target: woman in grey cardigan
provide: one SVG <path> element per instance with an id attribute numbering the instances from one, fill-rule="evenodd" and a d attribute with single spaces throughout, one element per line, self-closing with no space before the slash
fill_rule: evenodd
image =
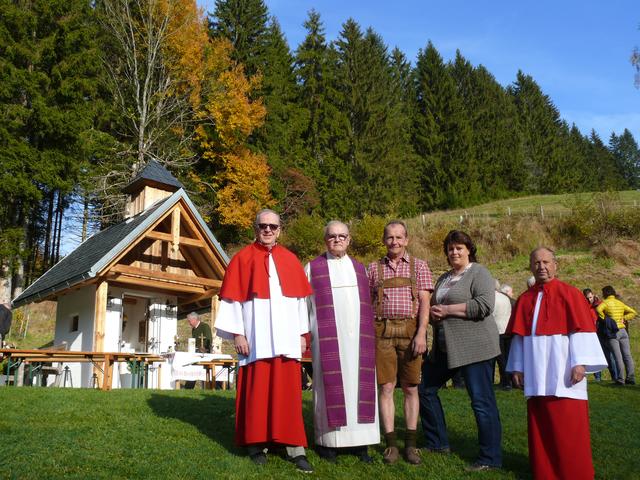
<path id="1" fill-rule="evenodd" d="M 499 353 L 499 335 L 492 313 L 494 307 L 495 283 L 487 269 L 476 262 L 476 248 L 470 237 L 464 232 L 453 230 L 446 237 L 443 244 L 451 270 L 442 275 L 437 282 L 431 300 L 430 318 L 434 329 L 433 347 L 422 368 L 422 382 L 419 387 L 421 420 L 426 443 L 425 451 L 449 454 L 450 448 L 442 405 L 438 396 L 438 390 L 458 371 L 462 372 L 477 423 L 480 452 L 477 461 L 466 469 L 470 471 L 481 471 L 501 467 L 502 461 L 501 442 L 501 425 L 493 388 L 494 365 L 493 360 Z"/>

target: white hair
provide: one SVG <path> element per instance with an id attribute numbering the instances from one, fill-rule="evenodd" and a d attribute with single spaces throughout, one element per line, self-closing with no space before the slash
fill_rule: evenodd
<path id="1" fill-rule="evenodd" d="M 337 220 L 332 220 L 328 222 L 324 228 L 324 236 L 326 236 L 330 227 L 340 225 L 345 227 L 347 231 L 347 233 L 351 233 L 348 225 L 341 221 Z"/>

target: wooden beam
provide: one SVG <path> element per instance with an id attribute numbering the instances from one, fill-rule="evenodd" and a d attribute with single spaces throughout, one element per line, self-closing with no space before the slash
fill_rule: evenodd
<path id="1" fill-rule="evenodd" d="M 218 274 L 220 278 L 224 277 L 224 268 L 221 264 L 220 260 L 214 256 L 212 249 L 206 248 L 201 249 L 193 252 L 199 254 L 200 254 L 204 257 L 204 261 L 210 266 L 214 274 Z M 185 243 L 181 247 L 181 251 L 186 259 L 185 252 L 187 249 Z"/>
<path id="2" fill-rule="evenodd" d="M 206 257 L 208 257 L 211 264 L 214 269 L 222 279 L 225 273 L 225 270 L 223 265 L 221 259 L 216 257 L 213 253 L 215 248 L 212 243 L 209 248 L 204 249 L 203 251 Z M 179 201 L 179 205 L 182 212 L 182 218 L 189 228 L 191 229 L 192 233 L 204 242 L 208 244 L 205 240 L 205 236 L 201 235 L 200 230 L 194 221 L 190 218 L 188 210 L 183 207 Z"/>
<path id="3" fill-rule="evenodd" d="M 185 261 L 196 275 L 202 277 L 209 277 L 216 276 L 216 271 L 214 267 L 207 262 L 200 249 L 189 249 L 183 245 L 180 250 L 180 252 Z M 222 275 L 218 278 L 222 279 Z"/>
<path id="4" fill-rule="evenodd" d="M 146 235 L 138 239 L 130 244 L 112 261 L 110 265 L 116 264 L 122 260 L 130 251 L 139 245 L 146 239 Z M 149 231 L 152 231 L 166 219 L 170 214 L 171 210 L 170 210 L 157 220 L 154 224 L 150 226 Z M 109 265 L 101 272 L 98 273 L 101 274 L 109 269 Z"/>
<path id="5" fill-rule="evenodd" d="M 219 297 L 216 293 L 211 299 L 211 325 L 212 331 L 214 327 L 215 329 L 215 324 L 217 316 L 219 305 Z"/>
<path id="6" fill-rule="evenodd" d="M 94 307 L 94 341 L 93 350 L 97 352 L 104 352 L 104 342 L 107 304 L 108 282 L 103 280 L 97 283 L 96 287 Z M 103 373 L 98 368 L 94 367 L 94 372 L 97 376 L 99 384 L 102 384 L 102 377 Z"/>
<path id="7" fill-rule="evenodd" d="M 220 288 L 223 281 L 194 276 L 184 275 L 154 270 L 149 270 L 120 264 L 118 265 L 114 265 L 110 270 L 110 272 L 121 273 L 155 280 L 160 279 L 174 282 L 182 284 L 186 284 L 207 287 L 213 287 Z"/>
<path id="8" fill-rule="evenodd" d="M 171 221 L 172 244 L 171 246 L 174 253 L 178 252 L 181 237 L 180 236 L 180 217 L 181 217 L 179 208 L 175 208 L 172 212 Z"/>
<path id="9" fill-rule="evenodd" d="M 199 302 L 201 300 L 205 300 L 214 296 L 217 295 L 220 290 L 219 288 L 212 288 L 211 290 L 207 290 L 199 295 L 191 295 L 190 297 L 186 297 L 181 303 L 184 305 L 191 303 Z"/>
<path id="10" fill-rule="evenodd" d="M 155 240 L 159 240 L 173 243 L 174 239 L 173 235 L 168 233 L 161 232 L 155 231 L 148 231 L 145 235 L 146 238 L 150 238 Z M 188 246 L 200 248 L 206 248 L 206 243 L 202 240 L 185 237 L 179 237 L 178 244 L 188 245 Z"/>
<path id="11" fill-rule="evenodd" d="M 160 290 L 184 293 L 202 294 L 205 290 L 200 286 L 188 285 L 181 283 L 174 283 L 160 280 L 156 280 L 114 272 L 108 275 L 109 280 L 129 285 L 134 285 L 141 290 L 146 287 Z"/>
<path id="12" fill-rule="evenodd" d="M 162 242 L 162 246 L 161 263 L 161 269 L 162 271 L 166 271 L 169 265 L 169 252 L 168 243 L 164 242 Z"/>
<path id="13" fill-rule="evenodd" d="M 117 287 L 125 289 L 129 292 L 133 292 L 133 290 L 137 290 L 147 292 L 153 292 L 162 295 L 175 296 L 192 294 L 192 292 L 183 292 L 169 289 L 161 287 L 151 286 L 147 286 L 143 288 L 132 282 L 121 282 L 115 279 L 110 277 L 109 282 L 110 286 Z"/>

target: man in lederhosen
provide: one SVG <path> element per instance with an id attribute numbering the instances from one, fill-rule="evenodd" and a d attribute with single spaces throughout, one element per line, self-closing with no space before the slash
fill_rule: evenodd
<path id="1" fill-rule="evenodd" d="M 404 457 L 408 463 L 417 465 L 421 463 L 416 444 L 416 432 L 419 410 L 419 402 L 417 386 L 420 382 L 422 355 L 427 351 L 427 332 L 430 296 L 433 289 L 432 276 L 427 262 L 411 256 L 407 253 L 406 248 L 409 242 L 406 224 L 400 220 L 389 221 L 384 230 L 383 241 L 387 249 L 387 255 L 368 267 L 369 282 L 376 319 L 376 366 L 379 391 L 380 417 L 387 447 L 383 456 L 385 463 L 394 464 L 399 457 L 394 424 L 395 409 L 393 394 L 398 379 L 404 394 L 404 407 L 406 427 Z"/>

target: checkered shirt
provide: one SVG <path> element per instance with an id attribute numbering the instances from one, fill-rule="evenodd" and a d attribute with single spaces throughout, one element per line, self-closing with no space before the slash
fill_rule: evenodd
<path id="1" fill-rule="evenodd" d="M 409 261 L 415 262 L 416 288 L 418 292 L 425 290 L 433 291 L 433 287 L 432 274 L 426 261 L 410 256 L 405 252 L 396 269 L 386 255 L 382 260 L 383 264 L 383 276 L 385 280 L 394 277 L 410 278 L 410 265 Z M 410 286 L 404 287 L 392 288 L 384 288 L 383 295 L 383 318 L 407 318 L 417 316 L 417 309 L 414 309 Z M 372 301 L 375 313 L 377 301 L 378 262 L 372 262 L 368 268 L 368 275 Z"/>

